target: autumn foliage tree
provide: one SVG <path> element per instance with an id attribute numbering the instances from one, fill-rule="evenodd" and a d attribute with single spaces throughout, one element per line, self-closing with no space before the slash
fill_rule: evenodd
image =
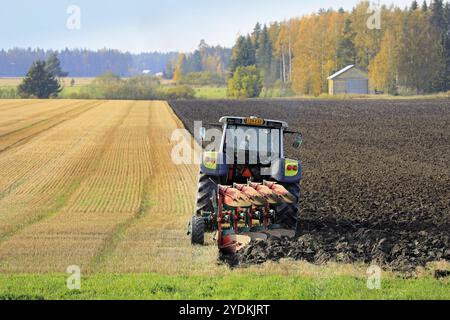
<path id="1" fill-rule="evenodd" d="M 338 12 L 329 11 L 308 16 L 296 21 L 291 22 L 297 36 L 293 48 L 293 70 L 292 81 L 294 92 L 301 94 L 309 94 L 318 95 L 327 91 L 327 77 L 341 67 L 336 53 L 339 43 L 342 38 L 344 27 L 345 15 Z"/>
<path id="2" fill-rule="evenodd" d="M 234 98 L 252 98 L 259 97 L 263 86 L 261 77 L 260 72 L 255 65 L 251 66 L 243 67 L 238 67 L 235 71 L 232 78 L 229 81 L 228 92 L 228 96 Z"/>

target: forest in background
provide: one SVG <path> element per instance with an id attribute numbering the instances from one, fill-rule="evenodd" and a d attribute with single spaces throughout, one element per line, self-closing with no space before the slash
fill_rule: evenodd
<path id="1" fill-rule="evenodd" d="M 430 3 L 413 1 L 409 8 L 399 8 L 395 6 L 381 6 L 380 11 L 380 28 L 368 28 L 368 20 L 376 13 L 372 11 L 368 1 L 360 2 L 351 12 L 330 9 L 286 21 L 265 25 L 257 24 L 253 32 L 244 36 L 239 36 L 233 49 L 231 59 L 226 74 L 222 65 L 215 65 L 213 60 L 207 69 L 212 72 L 217 69 L 217 74 L 231 79 L 229 89 L 232 84 L 243 79 L 231 80 L 238 68 L 256 67 L 262 78 L 255 76 L 253 69 L 241 70 L 243 77 L 252 77 L 261 83 L 260 87 L 269 90 L 274 87 L 283 89 L 287 93 L 303 95 L 319 95 L 327 92 L 329 75 L 352 63 L 368 71 L 371 88 L 391 94 L 418 94 L 450 91 L 450 5 L 440 0 L 434 0 Z M 180 53 L 175 70 L 174 80 L 179 81 L 191 78 L 190 72 L 197 71 L 191 65 L 200 65 L 200 51 L 188 55 Z M 254 83 L 247 86 L 253 88 Z"/>
<path id="2" fill-rule="evenodd" d="M 98 50 L 98 51 L 79 49 L 67 49 L 60 51 L 37 49 L 27 49 L 15 48 L 7 50 L 0 50 L 0 77 L 21 77 L 25 76 L 33 62 L 39 60 L 47 60 L 54 52 L 58 55 L 62 68 L 68 73 L 69 77 L 95 77 L 107 73 L 113 73 L 121 77 L 128 77 L 142 74 L 146 69 L 153 74 L 166 71 L 167 65 L 178 57 L 178 52 L 162 53 L 157 52 L 134 54 L 121 52 L 117 50 L 107 49 Z"/>

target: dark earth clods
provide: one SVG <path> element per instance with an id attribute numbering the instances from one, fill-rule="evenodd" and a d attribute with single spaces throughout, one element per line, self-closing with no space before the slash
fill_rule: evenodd
<path id="1" fill-rule="evenodd" d="M 450 99 L 445 99 L 425 100 L 315 100 L 175 101 L 170 104 L 192 134 L 194 120 L 201 120 L 205 123 L 216 123 L 221 116 L 256 116 L 287 121 L 292 129 L 303 132 L 305 142 L 301 150 L 292 149 L 290 138 L 286 143 L 287 156 L 302 160 L 304 171 L 299 215 L 300 219 L 298 239 L 276 239 L 254 243 L 237 255 L 219 257 L 233 266 L 257 264 L 289 258 L 320 264 L 330 261 L 349 263 L 353 262 L 378 263 L 395 270 L 409 272 L 430 262 L 443 260 L 450 261 Z M 442 269 L 434 276 L 443 278 L 447 271 Z"/>

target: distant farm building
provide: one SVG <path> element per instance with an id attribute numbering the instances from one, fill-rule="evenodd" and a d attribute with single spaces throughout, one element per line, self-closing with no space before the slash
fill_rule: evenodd
<path id="1" fill-rule="evenodd" d="M 360 69 L 353 65 L 350 65 L 332 75 L 328 77 L 329 83 L 329 95 L 348 94 L 369 94 L 369 88 L 368 73 Z"/>

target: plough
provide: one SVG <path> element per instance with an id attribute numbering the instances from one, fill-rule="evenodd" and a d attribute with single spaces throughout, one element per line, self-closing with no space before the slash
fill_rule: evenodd
<path id="1" fill-rule="evenodd" d="M 265 240 L 269 237 L 278 236 L 286 236 L 291 237 L 295 236 L 295 231 L 284 229 L 281 226 L 274 223 L 275 217 L 275 211 L 271 209 L 271 205 L 290 204 L 294 203 L 295 197 L 281 185 L 271 182 L 264 181 L 263 183 L 234 184 L 233 187 L 218 185 L 219 191 L 218 206 L 217 210 L 218 214 L 217 220 L 218 226 L 218 244 L 220 249 L 227 252 L 233 253 L 238 251 L 253 241 Z"/>

